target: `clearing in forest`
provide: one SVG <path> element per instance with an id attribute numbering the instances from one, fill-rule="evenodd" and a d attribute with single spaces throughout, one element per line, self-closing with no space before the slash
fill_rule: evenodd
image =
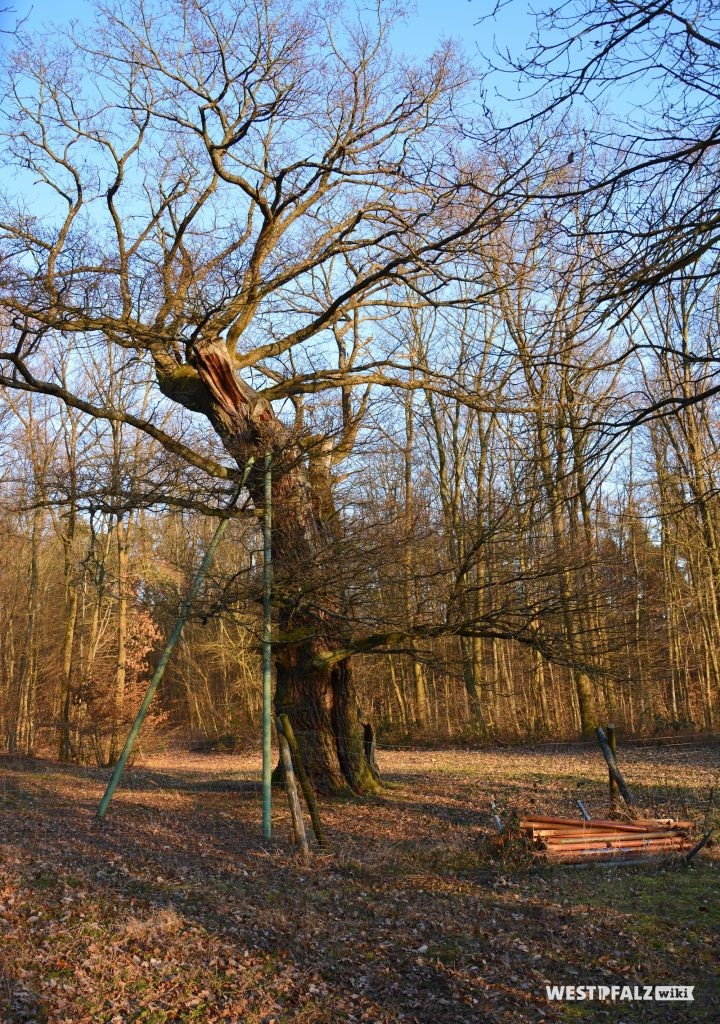
<path id="1" fill-rule="evenodd" d="M 0 758 L 0 1002 L 3 1024 L 103 1024 L 193 1022 L 340 1024 L 344 1022 L 413 1022 L 658 1021 L 718 1021 L 720 1014 L 716 943 L 720 922 L 717 883 L 720 867 L 717 849 L 704 850 L 692 868 L 665 866 L 558 868 L 492 858 L 491 796 L 502 810 L 574 815 L 579 797 L 594 815 L 607 812 L 606 772 L 595 747 L 573 746 L 484 751 L 381 750 L 379 764 L 391 785 L 378 798 L 320 802 L 330 846 L 304 869 L 294 857 L 284 793 L 275 794 L 274 840 L 261 844 L 259 757 L 169 754 L 149 759 L 128 773 L 102 825 L 93 819 L 107 772 Z M 717 783 L 717 744 L 624 748 L 622 766 L 640 804 L 650 812 L 718 819 L 711 794 Z M 646 1002 L 548 1002 L 545 985 L 695 985 L 693 1004 Z"/>

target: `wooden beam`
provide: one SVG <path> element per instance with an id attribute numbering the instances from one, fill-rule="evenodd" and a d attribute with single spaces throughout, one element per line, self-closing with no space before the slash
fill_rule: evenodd
<path id="1" fill-rule="evenodd" d="M 280 730 L 284 735 L 289 745 L 296 773 L 307 804 L 318 845 L 322 848 L 325 846 L 325 837 L 319 815 L 315 794 L 305 768 L 300 749 L 287 714 L 281 714 L 278 719 Z"/>
<path id="2" fill-rule="evenodd" d="M 282 729 L 282 724 L 278 718 L 276 723 L 281 762 L 282 766 L 295 839 L 302 861 L 306 863 L 309 858 L 309 850 L 303 817 L 295 780 L 290 747 Z"/>
<path id="3" fill-rule="evenodd" d="M 599 725 L 595 731 L 597 739 L 604 757 L 607 763 L 610 774 L 617 784 L 619 790 L 625 802 L 629 806 L 634 806 L 634 799 L 618 767 L 612 750 L 609 745 L 604 730 Z"/>

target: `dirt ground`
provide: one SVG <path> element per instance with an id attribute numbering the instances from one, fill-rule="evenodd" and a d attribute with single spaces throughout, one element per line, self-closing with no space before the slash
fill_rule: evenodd
<path id="1" fill-rule="evenodd" d="M 105 1024 L 186 1022 L 259 1024 L 369 1022 L 421 1024 L 559 1021 L 720 1021 L 718 961 L 720 855 L 716 848 L 702 852 L 692 867 L 664 864 L 578 868 L 531 865 L 525 850 L 512 848 L 497 859 L 488 802 L 493 796 L 504 816 L 516 810 L 577 816 L 578 797 L 596 817 L 608 813 L 605 764 L 593 745 L 498 750 L 380 750 L 378 760 L 389 785 L 379 798 L 320 802 L 330 846 L 304 867 L 295 858 L 283 792 L 274 793 L 273 841 L 262 843 L 258 756 L 158 754 L 128 773 L 102 824 L 93 817 L 109 773 L 61 766 L 53 762 L 0 759 L 0 1014 L 3 1024 Z M 715 743 L 622 748 L 621 765 L 644 810 L 718 824 L 720 750 Z M 545 985 L 695 985 L 694 1003 L 638 1001 L 549 1002 Z"/>

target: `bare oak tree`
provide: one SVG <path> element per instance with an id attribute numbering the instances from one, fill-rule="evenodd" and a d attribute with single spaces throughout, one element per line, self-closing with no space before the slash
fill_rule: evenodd
<path id="1" fill-rule="evenodd" d="M 235 479 L 239 471 L 156 427 L 151 414 L 141 418 L 85 398 L 34 371 L 34 354 L 48 332 L 62 336 L 70 349 L 100 338 L 142 360 L 165 398 L 207 418 L 229 456 L 241 467 L 269 452 L 274 459 L 274 561 L 277 571 L 276 708 L 290 715 L 317 783 L 328 790 L 372 791 L 377 781 L 365 757 L 349 659 L 348 617 L 328 564 L 335 517 L 330 482 L 333 438 L 309 449 L 276 412 L 272 401 L 323 387 L 346 387 L 379 372 L 367 322 L 408 290 L 435 302 L 453 291 L 458 257 L 479 244 L 506 215 L 526 203 L 525 164 L 478 159 L 461 139 L 471 75 L 449 45 L 420 65 L 390 54 L 389 33 L 400 12 L 389 2 L 353 15 L 339 5 L 319 7 L 275 0 L 177 0 L 161 5 L 139 0 L 121 7 L 99 5 L 96 25 L 72 38 L 23 38 L 6 70 L 3 135 L 16 180 L 0 209 L 0 299 L 11 340 L 0 354 L 3 384 L 47 392 L 85 412 L 141 427 L 210 477 Z M 330 364 L 333 329 L 364 321 L 353 366 Z M 256 467 L 248 481 L 256 506 L 262 503 L 261 475 Z"/>

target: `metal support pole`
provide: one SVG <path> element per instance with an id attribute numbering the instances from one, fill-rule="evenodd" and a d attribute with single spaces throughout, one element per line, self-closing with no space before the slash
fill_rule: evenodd
<path id="1" fill-rule="evenodd" d="M 271 820 L 272 804 L 271 787 L 272 765 L 271 737 L 272 717 L 272 693 L 271 670 L 272 642 L 272 608 L 271 603 L 272 585 L 272 479 L 271 456 L 268 452 L 265 457 L 263 536 L 263 623 L 262 646 L 263 681 L 262 775 L 263 808 L 262 817 L 263 840 L 271 839 Z"/>
<path id="2" fill-rule="evenodd" d="M 118 784 L 135 743 L 155 693 L 162 678 L 174 648 L 179 639 L 193 603 L 198 593 L 203 580 L 212 562 L 218 546 L 226 530 L 230 516 L 224 516 L 217 527 L 201 564 L 193 580 L 172 632 L 166 644 L 117 763 L 97 811 L 97 817 L 102 820 Z M 228 512 L 234 507 L 245 484 L 254 460 L 250 459 L 245 467 L 241 481 L 234 492 L 227 507 Z"/>

